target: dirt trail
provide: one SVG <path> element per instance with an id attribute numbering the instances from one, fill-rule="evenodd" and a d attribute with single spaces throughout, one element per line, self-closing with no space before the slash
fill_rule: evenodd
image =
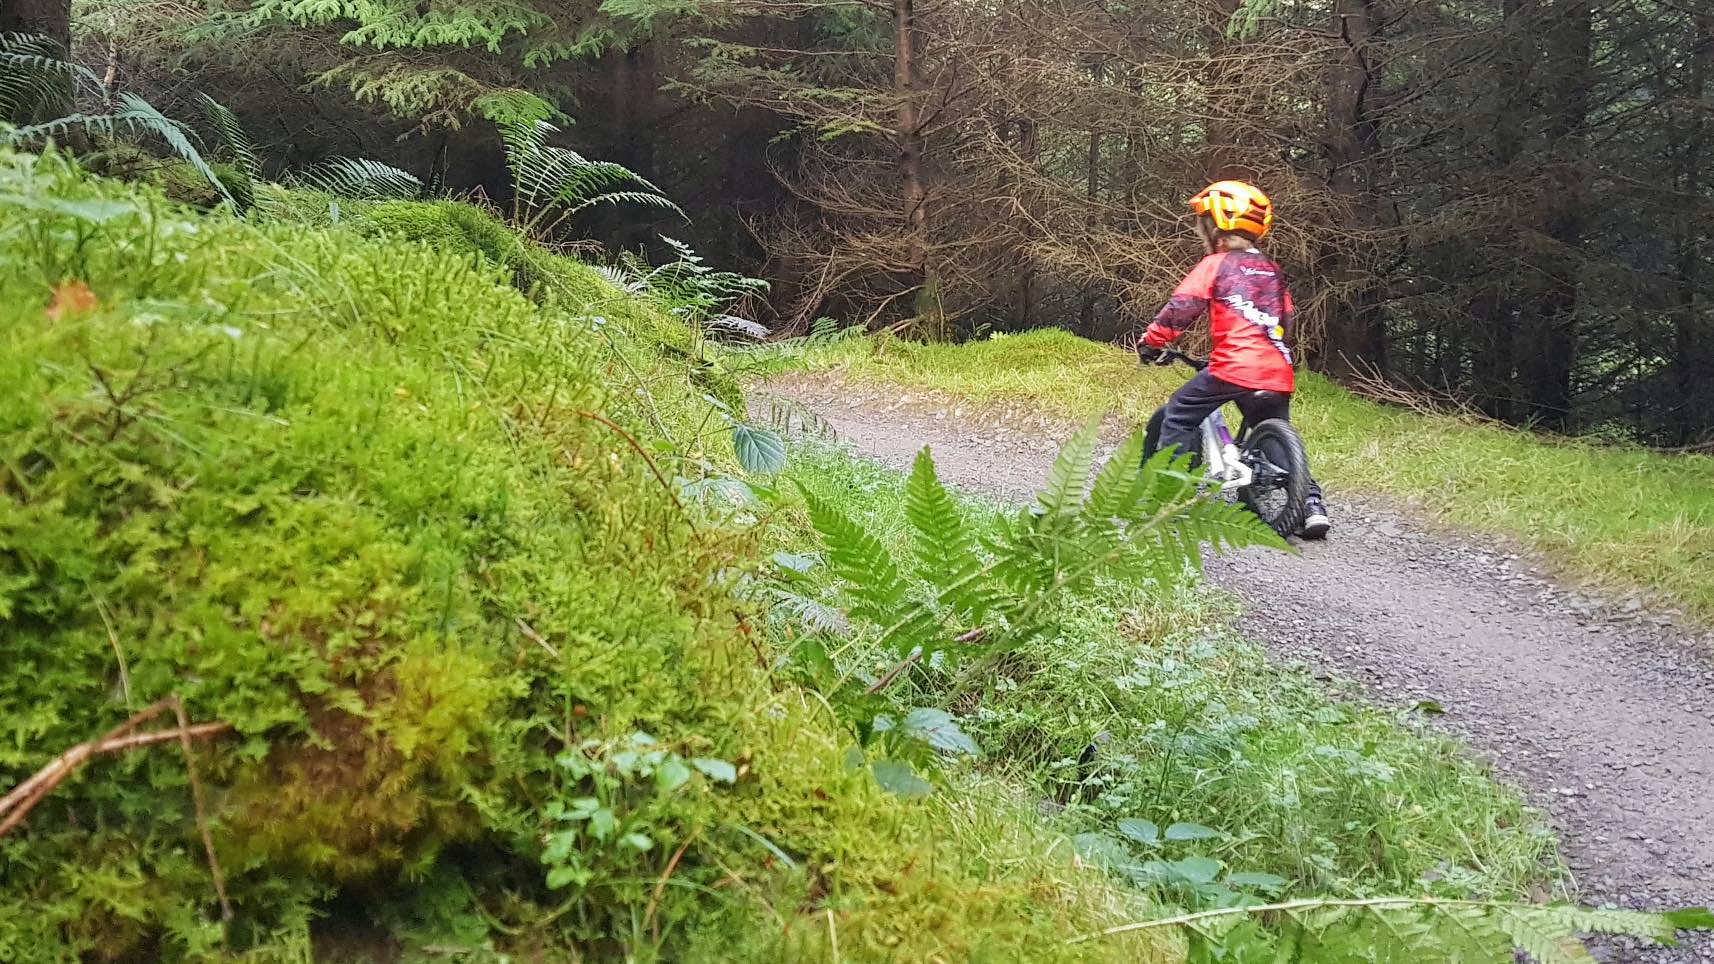
<path id="1" fill-rule="evenodd" d="M 1446 710 L 1437 720 L 1472 745 L 1552 817 L 1586 901 L 1644 908 L 1714 903 L 1714 657 L 1714 640 L 1697 640 L 1673 621 L 1633 602 L 1610 604 L 1558 586 L 1538 574 L 1529 559 L 1473 538 L 1445 535 L 1377 502 L 1330 490 L 1336 531 L 1326 544 L 1305 544 L 1299 557 L 1255 550 L 1209 563 L 1210 579 L 1246 600 L 1241 629 L 1279 654 L 1358 680 L 1378 704 L 1407 707 L 1431 699 Z M 812 412 L 861 455 L 901 468 L 926 444 L 947 484 L 1010 498 L 1029 497 L 1071 429 L 1038 420 L 979 414 L 922 392 L 847 386 L 822 378 L 796 377 L 772 383 L 765 392 Z M 1601 948 L 1603 960 L 1714 963 L 1714 936 L 1700 935 L 1679 949 Z"/>

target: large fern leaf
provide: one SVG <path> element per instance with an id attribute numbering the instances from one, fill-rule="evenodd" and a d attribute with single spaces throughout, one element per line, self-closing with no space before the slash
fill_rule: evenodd
<path id="1" fill-rule="evenodd" d="M 1105 933 L 1182 926 L 1195 934 L 1191 959 L 1315 960 L 1332 964 L 1413 964 L 1424 961 L 1453 961 L 1510 964 L 1520 950 L 1537 964 L 1581 964 L 1595 960 L 1581 940 L 1583 934 L 1623 934 L 1659 944 L 1673 944 L 1678 930 L 1714 928 L 1714 915 L 1702 907 L 1666 913 L 1587 909 L 1566 905 L 1536 905 L 1445 899 L 1376 898 L 1357 900 L 1324 900 L 1309 898 L 1274 904 L 1204 911 L 1111 929 Z M 1266 915 L 1277 922 L 1274 928 L 1232 926 L 1232 918 L 1240 915 L 1260 922 Z"/>
<path id="2" fill-rule="evenodd" d="M 633 203 L 683 213 L 652 183 L 619 163 L 591 160 L 568 148 L 550 145 L 548 139 L 560 129 L 545 119 L 534 119 L 500 124 L 501 135 L 518 202 L 524 209 L 558 208 L 567 217 L 599 204 Z"/>
<path id="3" fill-rule="evenodd" d="M 422 197 L 425 189 L 421 179 L 403 170 L 374 160 L 334 156 L 294 175 L 294 179 L 303 186 L 339 196 L 361 200 L 414 200 Z"/>
<path id="4" fill-rule="evenodd" d="M 206 94 L 201 94 L 200 98 L 205 115 L 219 140 L 221 149 L 230 157 L 240 176 L 231 187 L 235 198 L 241 207 L 248 208 L 254 205 L 256 200 L 256 186 L 264 179 L 259 151 L 235 114 L 223 104 Z"/>
<path id="5" fill-rule="evenodd" d="M 1093 418 L 1067 442 L 1062 446 L 1043 489 L 1037 495 L 1038 505 L 1047 515 L 1057 515 L 1071 512 L 1081 504 L 1088 485 L 1099 429 L 1100 417 Z"/>
<path id="6" fill-rule="evenodd" d="M 206 180 L 228 203 L 235 204 L 235 200 L 229 189 L 207 161 L 194 141 L 194 134 L 181 123 L 166 116 L 147 100 L 131 92 L 124 92 L 118 96 L 118 109 L 114 114 L 120 123 L 139 133 L 153 136 L 164 142 L 170 150 Z"/>
<path id="7" fill-rule="evenodd" d="M 1085 506 L 1086 514 L 1092 518 L 1105 519 L 1128 519 L 1140 503 L 1146 490 L 1143 485 L 1143 465 L 1142 454 L 1145 443 L 1145 432 L 1138 431 L 1127 438 L 1111 456 L 1098 474 Z"/>
<path id="8" fill-rule="evenodd" d="M 79 83 L 88 88 L 99 88 L 100 81 L 93 72 L 64 58 L 64 52 L 56 42 L 44 36 L 10 33 L 0 35 L 0 119 L 21 120 L 31 116 L 41 116 L 68 111 Z"/>
<path id="9" fill-rule="evenodd" d="M 910 588 L 882 542 L 828 500 L 807 489 L 802 489 L 812 524 L 828 547 L 828 565 L 834 573 L 851 586 L 858 603 L 853 606 L 853 614 L 884 626 L 896 625 L 906 612 Z"/>
<path id="10" fill-rule="evenodd" d="M 962 511 L 938 478 L 930 450 L 924 447 L 917 456 L 905 490 L 906 515 L 914 530 L 919 577 L 932 586 L 940 587 L 939 600 L 968 622 L 979 623 L 986 619 L 995 602 L 993 594 L 979 577 L 983 564 L 965 524 Z"/>

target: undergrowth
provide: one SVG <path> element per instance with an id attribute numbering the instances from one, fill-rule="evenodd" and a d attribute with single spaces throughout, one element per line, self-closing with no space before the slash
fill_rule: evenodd
<path id="1" fill-rule="evenodd" d="M 1413 502 L 1442 520 L 1510 537 L 1539 550 L 1565 574 L 1609 589 L 1656 594 L 1704 620 L 1714 619 L 1714 582 L 1704 577 L 1714 553 L 1714 456 L 1654 453 L 1629 446 L 1546 438 L 1503 426 L 1391 408 L 1359 398 L 1314 375 L 1302 375 L 1292 417 L 1304 435 L 1314 469 L 1336 504 L 1340 491 L 1371 492 Z M 773 370 L 804 367 L 834 371 L 859 382 L 909 386 L 1003 407 L 1021 414 L 1071 422 L 1106 413 L 1125 426 L 1139 426 L 1186 377 L 1182 369 L 1142 368 L 1133 354 L 1054 329 L 955 345 L 844 339 L 782 350 L 773 361 Z"/>
<path id="2" fill-rule="evenodd" d="M 1355 702 L 1334 702 L 1304 669 L 1283 667 L 1228 630 L 1227 604 L 1191 583 L 1103 579 L 1071 593 L 1050 627 L 985 662 L 969 688 L 951 667 L 921 668 L 896 683 L 900 705 L 951 705 L 963 727 L 983 749 L 984 770 L 1032 788 L 1063 811 L 1058 818 L 1069 832 L 1106 835 L 1081 839 L 1098 853 L 1126 841 L 1152 857 L 1212 856 L 1231 872 L 1268 875 L 1264 894 L 1286 891 L 1351 896 L 1421 892 L 1460 897 L 1521 896 L 1540 884 L 1554 867 L 1553 838 L 1534 814 L 1451 742 L 1414 720 Z M 822 446 L 795 451 L 789 474 L 817 497 L 846 506 L 899 559 L 910 555 L 904 482 L 896 474 Z M 977 541 L 995 540 L 1007 525 L 1008 506 L 964 495 L 958 502 Z M 868 679 L 882 674 L 895 655 L 864 641 L 852 643 L 848 659 Z M 842 584 L 817 567 L 819 598 L 839 602 Z M 1158 850 L 1123 831 L 1138 821 L 1158 828 Z M 1181 842 L 1164 836 L 1174 824 L 1199 827 Z"/>

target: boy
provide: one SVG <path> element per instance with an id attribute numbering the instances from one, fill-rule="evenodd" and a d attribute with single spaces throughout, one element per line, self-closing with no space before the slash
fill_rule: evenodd
<path id="1" fill-rule="evenodd" d="M 1255 247 L 1273 223 L 1271 203 L 1261 190 L 1240 181 L 1217 181 L 1189 201 L 1208 254 L 1179 285 L 1136 347 L 1141 361 L 1162 364 L 1166 347 L 1178 338 L 1207 310 L 1213 344 L 1208 366 L 1183 385 L 1149 421 L 1147 451 L 1173 446 L 1187 452 L 1197 450 L 1198 425 L 1212 412 L 1227 402 L 1236 402 L 1251 425 L 1270 418 L 1288 419 L 1294 382 L 1290 343 L 1294 308 L 1278 265 Z M 1320 489 L 1311 479 L 1300 537 L 1323 539 L 1332 528 Z"/>

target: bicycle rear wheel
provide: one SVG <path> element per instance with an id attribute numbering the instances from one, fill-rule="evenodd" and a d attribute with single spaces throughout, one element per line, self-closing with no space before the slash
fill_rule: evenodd
<path id="1" fill-rule="evenodd" d="M 1259 518 L 1283 537 L 1296 536 L 1304 521 L 1310 481 L 1304 448 L 1300 437 L 1289 423 L 1280 419 L 1269 419 L 1258 424 L 1248 433 L 1243 446 L 1244 457 L 1254 474 L 1253 482 L 1239 491 L 1240 500 Z"/>

